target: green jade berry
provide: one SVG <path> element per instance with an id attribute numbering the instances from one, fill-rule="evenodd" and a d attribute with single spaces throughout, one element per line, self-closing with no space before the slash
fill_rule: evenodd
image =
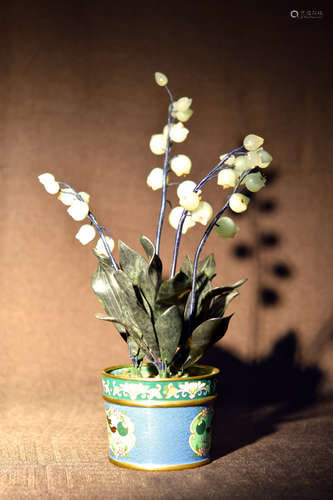
<path id="1" fill-rule="evenodd" d="M 257 173 L 253 173 L 246 176 L 245 185 L 248 190 L 252 192 L 256 192 L 263 188 L 265 184 L 265 179 L 260 172 L 255 172 Z"/>
<path id="2" fill-rule="evenodd" d="M 219 237 L 228 238 L 233 238 L 239 230 L 239 228 L 231 218 L 226 216 L 222 216 L 217 222 L 214 228 L 216 233 Z"/>
<path id="3" fill-rule="evenodd" d="M 259 155 L 261 160 L 261 164 L 259 166 L 262 168 L 266 168 L 271 162 L 273 158 L 272 157 L 266 150 L 262 149 L 258 151 L 258 155 Z"/>

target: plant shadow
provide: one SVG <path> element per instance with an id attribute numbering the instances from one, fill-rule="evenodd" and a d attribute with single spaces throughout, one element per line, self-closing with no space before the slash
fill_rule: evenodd
<path id="1" fill-rule="evenodd" d="M 204 364 L 213 365 L 220 369 L 219 394 L 215 407 L 215 433 L 212 454 L 214 460 L 245 446 L 255 442 L 263 437 L 276 432 L 279 423 L 287 419 L 297 420 L 304 417 L 300 410 L 315 406 L 324 375 L 317 362 L 318 356 L 327 342 L 333 338 L 333 316 L 319 331 L 312 347 L 314 363 L 302 364 L 299 360 L 299 334 L 294 330 L 286 331 L 273 346 L 271 352 L 263 359 L 249 362 L 243 361 L 226 349 L 215 346 L 200 360 Z M 258 281 L 256 312 L 261 308 L 281 307 L 281 298 L 278 285 L 279 281 L 295 277 L 295 269 L 288 263 L 274 258 L 269 268 L 263 268 L 261 257 L 262 252 L 268 252 L 282 244 L 280 235 L 274 230 L 260 231 L 254 219 L 252 230 L 255 235 L 255 243 L 240 242 L 233 247 L 232 252 L 234 258 L 240 260 L 252 259 L 257 267 Z M 263 217 L 267 217 L 278 209 L 277 201 L 269 197 L 259 198 L 250 193 L 255 210 Z M 269 184 L 274 183 L 279 177 L 278 168 L 270 173 Z M 274 283 L 274 287 L 265 285 L 267 277 Z"/>
<path id="2" fill-rule="evenodd" d="M 212 452 L 213 459 L 219 458 L 256 441 L 265 436 L 273 433 L 277 430 L 278 424 L 284 420 L 304 418 L 296 414 L 299 410 L 315 405 L 323 378 L 323 373 L 317 365 L 311 364 L 304 366 L 297 360 L 298 340 L 296 332 L 292 330 L 287 332 L 281 338 L 273 347 L 271 352 L 266 358 L 256 362 L 244 362 L 227 350 L 215 347 L 200 361 L 204 364 L 210 364 L 220 369 L 219 394 L 215 407 L 215 433 Z"/>

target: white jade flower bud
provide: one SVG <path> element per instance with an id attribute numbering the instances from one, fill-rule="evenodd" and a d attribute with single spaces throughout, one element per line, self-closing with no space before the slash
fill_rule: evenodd
<path id="1" fill-rule="evenodd" d="M 59 184 L 55 180 L 55 176 L 54 178 L 53 174 L 47 173 L 46 173 L 39 175 L 38 178 L 41 183 L 49 194 L 55 194 L 59 192 L 60 188 Z"/>
<path id="2" fill-rule="evenodd" d="M 205 226 L 212 217 L 213 213 L 213 209 L 212 207 L 209 203 L 204 201 L 200 201 L 198 206 L 195 210 L 191 212 L 191 216 L 194 221 L 199 223 Z"/>
<path id="3" fill-rule="evenodd" d="M 230 217 L 222 216 L 217 222 L 214 228 L 217 235 L 221 237 L 228 238 L 233 238 L 239 230 L 239 228 L 235 223 Z"/>
<path id="4" fill-rule="evenodd" d="M 171 226 L 175 229 L 177 229 L 181 217 L 183 213 L 183 208 L 179 206 L 178 206 L 176 207 L 175 207 L 170 211 L 168 219 Z M 185 219 L 182 230 L 182 234 L 185 234 L 188 230 L 190 228 L 194 226 L 195 226 L 195 222 L 189 214 Z"/>
<path id="5" fill-rule="evenodd" d="M 257 173 L 252 173 L 246 176 L 245 181 L 245 185 L 248 190 L 252 192 L 256 192 L 260 190 L 265 184 L 265 179 L 260 172 L 255 172 Z"/>
<path id="6" fill-rule="evenodd" d="M 184 112 L 187 111 L 190 107 L 192 103 L 192 99 L 187 97 L 181 97 L 181 98 L 174 102 L 173 105 L 173 110 L 176 111 Z"/>
<path id="7" fill-rule="evenodd" d="M 96 234 L 95 228 L 91 225 L 87 224 L 83 224 L 80 228 L 75 237 L 80 241 L 82 245 L 86 245 L 87 244 L 95 238 Z"/>
<path id="8" fill-rule="evenodd" d="M 163 73 L 159 72 L 155 72 L 155 81 L 159 86 L 163 86 L 167 85 L 168 81 L 168 80 L 167 76 Z"/>
<path id="9" fill-rule="evenodd" d="M 186 155 L 182 154 L 179 154 L 171 159 L 170 163 L 170 167 L 171 169 L 177 176 L 186 175 L 190 173 L 192 165 L 191 159 Z"/>
<path id="10" fill-rule="evenodd" d="M 193 192 L 187 192 L 179 198 L 179 204 L 185 209 L 190 211 L 195 210 L 196 210 L 199 205 L 200 200 L 199 195 L 195 192 L 191 191 Z"/>
<path id="11" fill-rule="evenodd" d="M 250 198 L 240 193 L 236 193 L 232 194 L 229 200 L 229 206 L 231 210 L 237 213 L 240 213 L 245 211 L 246 210 L 250 200 Z"/>
<path id="12" fill-rule="evenodd" d="M 102 238 L 99 238 L 96 245 L 95 250 L 99 255 L 104 256 L 108 256 L 108 254 L 105 248 Z M 105 239 L 110 249 L 110 252 L 112 252 L 114 248 L 115 244 L 113 239 L 112 238 L 108 236 L 104 236 Z"/>
<path id="13" fill-rule="evenodd" d="M 71 189 L 69 188 L 66 188 L 62 189 L 58 196 L 58 200 L 62 202 L 64 205 L 69 206 L 71 205 L 76 198 L 75 192 Z"/>
<path id="14" fill-rule="evenodd" d="M 249 134 L 244 138 L 243 143 L 244 147 L 249 151 L 254 151 L 261 147 L 264 142 L 263 138 L 257 135 L 253 134 Z"/>
<path id="15" fill-rule="evenodd" d="M 254 168 L 252 167 L 260 166 L 262 162 L 261 158 L 257 151 L 249 151 L 247 155 L 249 168 Z"/>
<path id="16" fill-rule="evenodd" d="M 53 174 L 49 173 L 44 173 L 38 176 L 39 182 L 43 184 L 44 185 L 50 183 L 55 182 L 55 178 Z"/>
<path id="17" fill-rule="evenodd" d="M 224 169 L 219 172 L 217 179 L 217 184 L 220 185 L 225 189 L 236 186 L 237 180 L 237 176 L 234 170 L 227 168 L 229 169 Z"/>
<path id="18" fill-rule="evenodd" d="M 184 142 L 187 137 L 188 133 L 189 135 L 189 131 L 188 129 L 184 127 L 183 123 L 179 122 L 176 124 L 171 126 L 170 129 L 170 139 L 175 142 L 178 143 Z"/>
<path id="19" fill-rule="evenodd" d="M 177 189 L 177 195 L 179 198 L 183 197 L 186 193 L 191 192 L 193 191 L 196 186 L 196 184 L 194 181 L 186 180 L 179 184 L 178 188 Z"/>
<path id="20" fill-rule="evenodd" d="M 149 145 L 150 149 L 151 150 L 153 154 L 160 155 L 164 154 L 166 149 L 167 142 L 167 138 L 162 134 L 155 134 L 151 136 L 151 137 Z"/>
<path id="21" fill-rule="evenodd" d="M 219 157 L 219 159 L 222 161 L 224 161 L 224 164 L 230 166 L 234 165 L 235 161 L 235 157 L 236 156 L 232 155 L 228 158 L 227 159 L 228 154 L 224 154 Z"/>
<path id="22" fill-rule="evenodd" d="M 45 182 L 44 187 L 45 189 L 48 193 L 53 195 L 59 192 L 60 188 L 60 186 L 57 181 L 54 181 L 46 183 Z"/>
<path id="23" fill-rule="evenodd" d="M 261 149 L 258 151 L 258 155 L 259 155 L 261 159 L 261 163 L 259 166 L 262 168 L 266 168 L 271 162 L 273 158 L 272 157 L 268 152 L 263 149 Z"/>
<path id="24" fill-rule="evenodd" d="M 77 199 L 75 199 L 71 206 L 67 209 L 67 211 L 72 218 L 77 221 L 81 221 L 82 220 L 87 216 L 89 212 L 89 208 L 88 204 L 83 201 L 81 201 Z"/>
<path id="25" fill-rule="evenodd" d="M 163 169 L 161 168 L 155 167 L 157 168 L 152 169 L 147 178 L 146 182 L 148 186 L 154 190 L 157 190 L 162 188 L 163 184 Z"/>
<path id="26" fill-rule="evenodd" d="M 172 117 L 176 118 L 177 119 L 181 122 L 186 122 L 190 119 L 193 114 L 193 111 L 190 107 L 188 110 L 184 111 L 174 111 L 171 113 Z"/>
<path id="27" fill-rule="evenodd" d="M 87 203 L 88 205 L 90 201 L 90 195 L 88 193 L 84 192 L 79 191 L 81 192 L 77 193 L 82 197 L 83 201 Z"/>

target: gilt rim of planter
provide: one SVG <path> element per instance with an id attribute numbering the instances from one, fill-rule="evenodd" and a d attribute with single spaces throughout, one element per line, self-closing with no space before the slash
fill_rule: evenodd
<path id="1" fill-rule="evenodd" d="M 168 401 L 163 400 L 161 401 L 148 400 L 140 401 L 127 399 L 123 399 L 111 398 L 104 395 L 102 396 L 103 400 L 109 403 L 124 406 L 138 407 L 147 408 L 162 408 L 181 407 L 185 407 L 203 405 L 208 404 L 212 402 L 217 398 L 217 394 L 214 395 L 190 400 Z"/>
<path id="2" fill-rule="evenodd" d="M 206 365 L 195 364 L 189 369 L 198 368 L 204 371 L 200 375 L 171 377 L 135 377 L 127 376 L 119 374 L 113 374 L 109 372 L 121 369 L 131 368 L 131 365 L 127 364 L 122 364 L 120 365 L 114 365 L 106 368 L 102 370 L 101 374 L 105 377 L 130 381 L 138 381 L 157 382 L 164 381 L 166 382 L 171 381 L 190 380 L 209 379 L 217 376 L 221 371 L 217 368 L 212 366 Z M 151 364 L 147 363 L 143 363 L 144 367 L 151 366 Z"/>

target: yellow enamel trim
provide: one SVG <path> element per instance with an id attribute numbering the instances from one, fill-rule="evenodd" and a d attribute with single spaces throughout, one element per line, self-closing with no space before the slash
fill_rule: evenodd
<path id="1" fill-rule="evenodd" d="M 106 397 L 108 396 L 102 395 L 103 399 L 108 402 L 121 405 L 137 407 L 176 407 L 199 406 L 208 403 L 216 399 L 218 395 L 207 396 L 209 397 L 193 400 L 171 401 L 140 401 L 124 400 L 112 398 Z"/>
<path id="2" fill-rule="evenodd" d="M 150 471 L 163 471 L 182 470 L 187 469 L 194 468 L 208 464 L 212 460 L 209 458 L 196 463 L 177 465 L 173 465 L 161 467 L 149 466 L 140 466 L 118 461 L 109 457 L 108 457 L 110 462 L 120 467 L 137 470 Z"/>
<path id="3" fill-rule="evenodd" d="M 191 376 L 187 377 L 172 377 L 168 378 L 148 377 L 133 377 L 118 375 L 113 375 L 109 372 L 124 368 L 131 368 L 131 365 L 126 364 L 122 365 L 117 365 L 106 368 L 101 372 L 103 376 L 111 378 L 132 381 L 139 381 L 158 382 L 163 381 L 167 382 L 174 381 L 186 381 L 202 379 L 208 379 L 214 377 L 221 371 L 217 368 L 206 365 L 193 365 L 193 368 L 206 369 L 208 373 L 203 373 L 200 375 Z M 142 365 L 146 366 L 149 364 L 145 363 Z"/>

